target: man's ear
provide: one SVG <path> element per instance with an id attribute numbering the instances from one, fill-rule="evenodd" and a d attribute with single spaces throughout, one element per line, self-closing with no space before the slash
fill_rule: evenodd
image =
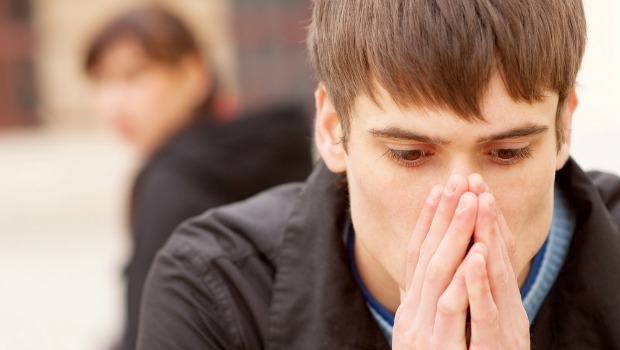
<path id="1" fill-rule="evenodd" d="M 315 143 L 322 158 L 330 170 L 335 173 L 343 172 L 346 170 L 345 153 L 342 137 L 343 136 L 342 129 L 338 115 L 328 94 L 324 86 L 320 84 L 315 93 L 316 110 L 317 112 L 315 130 Z"/>
<path id="2" fill-rule="evenodd" d="M 564 166 L 567 161 L 569 157 L 570 148 L 572 132 L 572 120 L 573 114 L 578 104 L 578 97 L 574 88 L 570 93 L 565 104 L 564 108 L 562 112 L 561 126 L 564 132 L 564 142 L 560 145 L 560 149 L 557 155 L 556 160 L 556 170 L 560 170 Z"/>

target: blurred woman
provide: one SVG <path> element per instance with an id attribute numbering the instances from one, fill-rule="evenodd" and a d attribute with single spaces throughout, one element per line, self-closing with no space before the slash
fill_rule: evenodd
<path id="1" fill-rule="evenodd" d="M 196 40 L 183 22 L 170 12 L 160 7 L 149 6 L 136 9 L 112 21 L 95 36 L 86 51 L 85 68 L 95 85 L 97 113 L 109 122 L 116 131 L 142 154 L 145 161 L 132 191 L 131 222 L 133 253 L 125 272 L 127 280 L 127 307 L 125 335 L 122 344 L 122 349 L 134 349 L 135 345 L 141 294 L 148 270 L 155 254 L 163 245 L 176 226 L 186 219 L 213 207 L 240 200 L 279 183 L 303 180 L 310 171 L 311 165 L 309 125 L 300 108 L 284 107 L 237 117 L 229 122 L 221 121 L 230 117 L 231 105 L 220 103 L 214 70 L 206 64 Z"/>

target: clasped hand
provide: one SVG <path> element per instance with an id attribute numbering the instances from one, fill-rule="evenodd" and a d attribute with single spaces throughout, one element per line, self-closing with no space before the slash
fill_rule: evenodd
<path id="1" fill-rule="evenodd" d="M 514 239 L 501 212 L 496 205 L 494 197 L 478 173 L 467 177 L 452 175 L 446 187 L 434 186 L 422 210 L 408 247 L 406 274 L 406 289 L 401 291 L 401 303 L 396 313 L 393 335 L 393 348 L 398 350 L 405 349 L 529 349 L 529 323 L 522 303 L 517 280 L 514 273 L 515 253 Z M 472 317 L 468 326 L 468 310 Z"/>

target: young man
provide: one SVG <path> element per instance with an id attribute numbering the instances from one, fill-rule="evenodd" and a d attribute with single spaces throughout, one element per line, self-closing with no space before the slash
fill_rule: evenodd
<path id="1" fill-rule="evenodd" d="M 569 157 L 571 119 L 578 102 L 573 87 L 585 45 L 585 23 L 581 0 L 338 0 L 315 0 L 313 22 L 309 30 L 309 50 L 320 83 L 316 93 L 316 143 L 323 159 L 306 183 L 282 186 L 239 204 L 211 211 L 182 225 L 157 258 L 145 295 L 139 349 L 389 349 L 477 349 L 620 348 L 618 289 L 620 285 L 620 179 L 612 175 L 584 173 Z"/>

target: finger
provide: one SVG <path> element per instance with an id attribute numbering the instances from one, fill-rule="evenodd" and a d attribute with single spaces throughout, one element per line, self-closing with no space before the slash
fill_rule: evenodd
<path id="1" fill-rule="evenodd" d="M 469 190 L 469 192 L 471 192 L 477 195 L 479 195 L 485 192 L 488 187 L 486 185 L 483 180 L 481 175 L 477 173 L 473 173 L 468 176 Z"/>
<path id="2" fill-rule="evenodd" d="M 423 282 L 419 310 L 420 317 L 428 317 L 428 322 L 432 324 L 434 320 L 433 318 L 436 314 L 437 301 L 444 292 L 451 282 L 459 265 L 461 264 L 463 260 L 472 237 L 476 220 L 477 202 L 476 195 L 468 191 L 462 195 L 451 223 L 438 248 L 427 266 L 425 278 Z"/>
<path id="3" fill-rule="evenodd" d="M 510 261 L 505 244 L 503 242 L 497 221 L 497 212 L 495 199 L 492 194 L 485 192 L 478 197 L 478 213 L 474 238 L 475 242 L 482 242 L 489 250 L 489 272 L 492 285 L 496 283 L 503 285 L 507 285 L 509 281 L 510 277 L 507 272 L 510 265 Z"/>
<path id="4" fill-rule="evenodd" d="M 503 289 L 501 285 L 494 283 L 495 278 L 490 278 L 490 283 L 491 289 L 499 314 L 499 323 L 500 329 L 511 329 L 515 327 L 521 329 L 523 334 L 529 333 L 529 324 L 525 310 L 523 307 L 516 274 L 516 246 L 514 238 L 498 205 L 494 203 L 490 206 L 489 211 L 495 208 L 495 232 L 500 232 L 496 236 L 498 241 L 504 266 L 505 272 L 504 278 L 499 277 L 499 281 L 506 280 L 507 286 Z M 487 208 L 483 203 L 480 204 L 479 215 L 484 217 Z M 491 193 L 489 186 L 485 184 L 486 192 Z M 498 264 L 489 262 L 486 265 Z M 482 199 L 484 203 L 486 194 Z"/>
<path id="5" fill-rule="evenodd" d="M 409 289 L 415 268 L 417 264 L 421 245 L 429 230 L 438 205 L 442 195 L 443 186 L 436 185 L 432 188 L 418 219 L 415 229 L 410 239 L 408 247 L 406 273 L 406 281 L 405 290 Z"/>
<path id="6" fill-rule="evenodd" d="M 471 339 L 470 348 L 500 349 L 500 345 L 499 318 L 498 309 L 494 301 L 487 272 L 487 263 L 485 257 L 487 254 L 487 248 L 482 243 L 476 243 L 472 249 L 466 263 L 466 285 L 471 316 Z"/>
<path id="7" fill-rule="evenodd" d="M 419 233 L 416 229 L 416 234 L 421 235 L 425 237 L 420 247 L 418 260 L 416 265 L 411 283 L 415 286 L 420 286 L 420 288 L 414 288 L 412 297 L 417 303 L 421 294 L 421 287 L 425 278 L 426 269 L 429 262 L 446 232 L 451 222 L 458 203 L 461 196 L 468 188 L 467 180 L 462 176 L 458 174 L 454 174 L 450 178 L 446 187 L 445 187 L 435 213 L 430 227 L 426 233 Z"/>
<path id="8" fill-rule="evenodd" d="M 441 296 L 437 304 L 437 311 L 435 319 L 435 325 L 433 329 L 434 348 L 438 349 L 453 348 L 466 348 L 466 341 L 465 328 L 468 308 L 469 304 L 466 284 L 465 279 L 465 269 L 466 265 L 463 261 L 459 266 L 456 273 L 447 289 Z"/>
<path id="9" fill-rule="evenodd" d="M 474 238 L 475 242 L 482 242 L 488 248 L 487 265 L 488 278 L 490 282 L 490 288 L 496 305 L 504 318 L 499 322 L 503 325 L 508 325 L 512 323 L 511 316 L 514 316 L 511 311 L 516 303 L 521 305 L 520 293 L 506 246 L 499 231 L 499 226 L 497 222 L 497 211 L 494 197 L 489 193 L 484 193 L 478 197 L 479 207 Z"/>
<path id="10" fill-rule="evenodd" d="M 506 247 L 513 271 L 516 267 L 516 244 L 513 236 L 505 220 L 505 218 L 502 212 L 498 206 L 495 206 L 496 210 L 496 220 L 499 227 L 499 231 L 505 244 L 502 246 Z M 483 192 L 487 192 L 492 194 L 490 188 L 486 182 L 482 181 L 482 185 L 484 188 Z M 470 182 L 472 181 L 470 178 Z"/>
<path id="11" fill-rule="evenodd" d="M 497 223 L 500 234 L 504 243 L 503 245 L 506 249 L 511 265 L 509 270 L 516 271 L 516 245 L 514 237 L 507 224 L 504 216 L 502 212 L 499 208 L 496 208 Z"/>

